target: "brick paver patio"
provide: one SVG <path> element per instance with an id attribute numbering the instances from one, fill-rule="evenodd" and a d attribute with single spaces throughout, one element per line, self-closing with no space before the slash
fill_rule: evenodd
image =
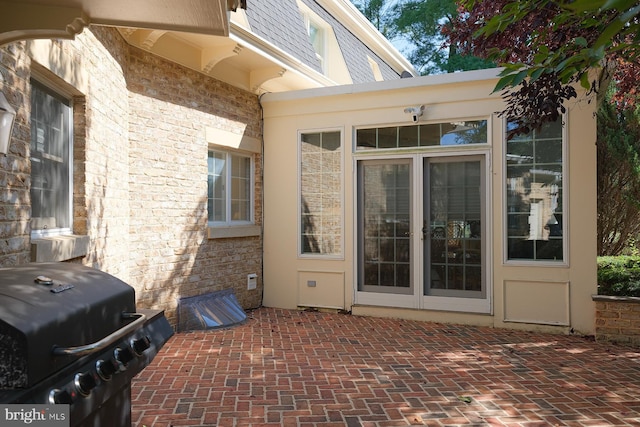
<path id="1" fill-rule="evenodd" d="M 351 316 L 343 314 L 307 312 L 262 308 L 249 313 L 247 322 L 229 329 L 175 334 L 151 365 L 133 381 L 133 425 L 139 427 L 198 426 L 399 426 L 414 425 L 449 426 L 640 426 L 640 349 L 597 343 L 578 336 L 561 336 L 497 329 Z"/>

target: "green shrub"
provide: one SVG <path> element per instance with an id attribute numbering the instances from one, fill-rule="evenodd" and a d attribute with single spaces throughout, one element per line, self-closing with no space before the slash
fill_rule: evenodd
<path id="1" fill-rule="evenodd" d="M 598 267 L 597 276 L 598 282 L 598 295 L 640 297 L 640 256 L 604 256 L 597 259 Z"/>

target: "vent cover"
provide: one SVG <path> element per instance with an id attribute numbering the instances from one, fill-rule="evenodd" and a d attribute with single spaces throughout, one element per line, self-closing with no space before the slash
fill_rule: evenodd
<path id="1" fill-rule="evenodd" d="M 229 327 L 241 323 L 246 320 L 246 314 L 238 302 L 232 290 L 230 289 L 192 297 L 180 298 L 178 302 L 178 331 L 202 330 Z"/>

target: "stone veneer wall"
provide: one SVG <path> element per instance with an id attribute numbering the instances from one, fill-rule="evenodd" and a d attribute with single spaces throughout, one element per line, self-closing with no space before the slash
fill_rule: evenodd
<path id="1" fill-rule="evenodd" d="M 210 127 L 261 139 L 260 112 L 257 96 L 167 61 L 136 48 L 131 48 L 128 78 L 130 93 L 130 151 L 131 230 L 131 278 L 142 290 L 140 300 L 146 306 L 173 307 L 179 297 L 194 296 L 225 289 L 232 288 L 243 307 L 255 307 L 261 304 L 261 236 L 208 240 L 207 235 L 207 166 L 208 144 L 205 139 L 205 128 Z M 254 155 L 257 182 L 255 221 L 260 226 L 262 214 L 260 191 L 261 164 L 259 155 Z M 247 275 L 251 273 L 258 274 L 259 288 L 247 291 Z M 172 309 L 166 313 L 171 319 L 175 315 Z"/>
<path id="2" fill-rule="evenodd" d="M 34 78 L 72 100 L 74 125 L 73 170 L 73 233 L 90 237 L 90 246 L 84 258 L 69 260 L 95 267 L 126 280 L 128 275 L 129 192 L 128 188 L 129 156 L 128 134 L 129 122 L 127 88 L 124 72 L 128 56 L 126 43 L 115 30 L 98 27 L 86 30 L 73 41 L 51 40 L 28 41 L 9 44 L 0 49 L 0 72 L 4 77 L 3 91 L 18 112 L 9 154 L 0 158 L 0 175 L 15 178 L 2 180 L 0 185 L 3 196 L 0 202 L 4 209 L 0 209 L 0 222 L 3 226 L 2 240 L 12 244 L 0 247 L 0 267 L 23 264 L 31 261 L 30 216 L 30 116 L 30 79 Z"/>
<path id="3" fill-rule="evenodd" d="M 10 150 L 6 156 L 0 155 L 0 266 L 12 266 L 26 263 L 30 261 L 30 199 L 29 195 L 30 177 L 30 164 L 28 157 L 30 136 L 29 119 L 30 114 L 29 101 L 29 59 L 26 54 L 24 43 L 8 44 L 0 48 L 0 89 L 10 104 L 16 107 L 17 113 L 14 125 Z"/>
<path id="4" fill-rule="evenodd" d="M 84 95 L 74 97 L 74 233 L 90 236 L 89 252 L 81 263 L 103 270 L 126 281 L 130 279 L 128 262 L 130 258 L 128 251 L 130 222 L 129 207 L 131 196 L 128 185 L 129 165 L 129 103 L 126 95 L 128 91 L 125 72 L 127 61 L 127 45 L 116 30 L 103 27 L 88 28 L 73 42 L 61 42 L 78 67 L 88 74 L 88 87 Z"/>
<path id="5" fill-rule="evenodd" d="M 256 95 L 236 88 L 128 45 L 115 29 L 103 27 L 90 27 L 72 41 L 50 41 L 49 64 L 37 65 L 30 56 L 32 42 L 19 42 L 0 47 L 0 88 L 18 112 L 9 156 L 0 156 L 0 267 L 30 262 L 30 171 L 29 152 L 30 130 L 30 80 L 33 70 L 74 99 L 74 233 L 90 237 L 88 255 L 75 260 L 115 275 L 135 287 L 139 306 L 165 309 L 168 318 L 175 324 L 177 298 L 232 288 L 245 309 L 260 306 L 262 296 L 262 237 L 207 239 L 207 145 L 204 129 L 211 127 L 261 140 L 260 106 Z M 255 222 L 261 226 L 261 156 L 255 153 Z M 248 291 L 246 277 L 250 272 L 258 275 L 258 289 Z M 84 81 L 83 87 L 74 87 L 69 80 Z"/>
<path id="6" fill-rule="evenodd" d="M 640 298 L 633 298 L 602 296 L 598 295 L 593 297 L 596 307 L 596 316 L 595 335 L 597 341 L 606 341 L 624 344 L 629 344 L 640 347 Z"/>

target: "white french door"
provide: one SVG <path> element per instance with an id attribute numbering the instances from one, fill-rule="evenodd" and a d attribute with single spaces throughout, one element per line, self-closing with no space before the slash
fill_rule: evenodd
<path id="1" fill-rule="evenodd" d="M 487 286 L 486 213 L 486 186 L 485 155 L 428 156 L 416 155 L 400 158 L 359 160 L 357 164 L 357 186 L 358 196 L 357 235 L 358 261 L 356 303 L 401 307 L 473 312 L 489 312 L 491 307 Z"/>

